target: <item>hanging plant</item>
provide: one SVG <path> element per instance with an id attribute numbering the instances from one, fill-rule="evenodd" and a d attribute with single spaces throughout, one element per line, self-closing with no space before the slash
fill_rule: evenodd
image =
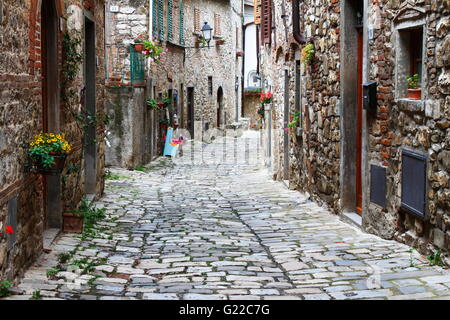
<path id="1" fill-rule="evenodd" d="M 65 139 L 64 134 L 45 133 L 36 134 L 34 141 L 30 143 L 30 147 L 28 151 L 28 154 L 32 161 L 32 164 L 35 170 L 42 173 L 52 173 L 61 172 L 64 166 L 65 159 L 71 150 L 71 146 Z"/>
<path id="2" fill-rule="evenodd" d="M 142 42 L 144 46 L 142 53 L 145 57 L 149 59 L 150 63 L 155 63 L 157 64 L 163 61 L 163 56 L 169 51 L 168 49 L 163 47 L 161 43 L 155 38 L 151 39 L 153 40 L 145 40 Z"/>
<path id="3" fill-rule="evenodd" d="M 301 56 L 301 61 L 306 65 L 310 65 L 314 57 L 315 51 L 314 45 L 311 43 L 309 44 L 308 44 L 302 49 Z"/>
<path id="4" fill-rule="evenodd" d="M 147 101 L 147 105 L 149 109 L 155 110 L 159 109 L 157 102 L 155 99 L 148 99 Z"/>

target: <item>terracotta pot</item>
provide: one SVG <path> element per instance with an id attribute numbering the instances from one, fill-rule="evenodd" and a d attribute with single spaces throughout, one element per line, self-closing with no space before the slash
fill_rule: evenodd
<path id="1" fill-rule="evenodd" d="M 421 89 L 419 88 L 417 89 L 408 89 L 408 99 L 417 100 L 421 100 Z"/>
<path id="2" fill-rule="evenodd" d="M 67 233 L 82 233 L 83 229 L 83 218 L 77 215 L 70 213 L 64 213 L 63 218 L 64 221 L 63 226 L 63 231 Z"/>
<path id="3" fill-rule="evenodd" d="M 235 55 L 239 56 L 243 56 L 243 52 L 241 51 L 239 51 L 235 53 L 237 54 Z"/>
<path id="4" fill-rule="evenodd" d="M 142 52 L 144 49 L 144 45 L 141 43 L 136 43 L 135 45 L 134 43 L 134 48 L 136 52 Z"/>
<path id="5" fill-rule="evenodd" d="M 226 42 L 222 40 L 216 40 L 215 44 L 216 42 L 216 45 L 222 45 Z"/>

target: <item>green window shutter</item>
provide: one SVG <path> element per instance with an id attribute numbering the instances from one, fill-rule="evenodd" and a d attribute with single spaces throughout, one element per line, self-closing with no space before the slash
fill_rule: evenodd
<path id="1" fill-rule="evenodd" d="M 164 0 L 158 0 L 158 18 L 159 34 L 159 38 L 160 40 L 164 40 L 165 31 L 164 28 Z"/>
<path id="2" fill-rule="evenodd" d="M 157 0 L 153 0 L 152 3 L 152 31 L 153 37 L 157 38 L 158 36 L 158 26 L 157 13 L 158 5 Z"/>
<path id="3" fill-rule="evenodd" d="M 185 45 L 184 32 L 184 13 L 182 0 L 180 0 L 179 7 L 179 19 L 180 17 L 179 26 L 180 45 Z"/>
<path id="4" fill-rule="evenodd" d="M 172 41 L 173 39 L 173 2 L 172 0 L 168 0 L 168 7 L 167 14 L 168 12 L 167 19 L 167 40 Z"/>

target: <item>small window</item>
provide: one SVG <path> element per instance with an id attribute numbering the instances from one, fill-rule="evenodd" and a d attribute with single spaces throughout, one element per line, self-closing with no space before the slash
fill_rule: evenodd
<path id="1" fill-rule="evenodd" d="M 209 76 L 208 79 L 208 92 L 211 97 L 213 94 L 213 81 L 212 83 L 213 79 L 212 76 Z"/>
<path id="2" fill-rule="evenodd" d="M 397 87 L 396 89 L 398 98 L 406 98 L 408 95 L 408 78 L 417 74 L 418 76 L 418 86 L 419 88 L 423 87 L 423 26 L 405 29 L 400 29 L 398 34 L 399 36 L 399 47 L 396 66 L 397 70 Z M 422 92 L 422 100 L 423 98 L 423 90 Z"/>

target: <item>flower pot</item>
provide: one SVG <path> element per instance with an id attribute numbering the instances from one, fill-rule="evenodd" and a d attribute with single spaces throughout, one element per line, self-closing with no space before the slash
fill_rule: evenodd
<path id="1" fill-rule="evenodd" d="M 140 43 L 136 43 L 135 45 L 134 43 L 134 50 L 137 52 L 142 52 L 144 49 L 144 44 Z"/>
<path id="2" fill-rule="evenodd" d="M 59 174 L 63 171 L 67 155 L 52 153 L 49 154 L 53 156 L 54 160 L 52 167 L 48 168 L 44 167 L 40 162 L 34 159 L 33 160 L 33 164 L 34 170 L 38 173 L 45 175 L 55 175 Z"/>
<path id="3" fill-rule="evenodd" d="M 216 45 L 222 45 L 226 42 L 223 40 L 216 40 L 215 44 L 216 42 Z"/>
<path id="4" fill-rule="evenodd" d="M 236 55 L 240 57 L 241 55 L 242 57 L 244 53 L 242 51 L 238 51 L 237 53 L 236 51 Z"/>
<path id="5" fill-rule="evenodd" d="M 77 215 L 70 213 L 64 213 L 63 216 L 63 231 L 67 233 L 82 233 L 83 229 L 83 222 L 84 224 L 83 218 L 78 215 Z"/>
<path id="6" fill-rule="evenodd" d="M 408 89 L 408 99 L 417 100 L 421 100 L 421 88 L 417 88 L 419 89 Z"/>

